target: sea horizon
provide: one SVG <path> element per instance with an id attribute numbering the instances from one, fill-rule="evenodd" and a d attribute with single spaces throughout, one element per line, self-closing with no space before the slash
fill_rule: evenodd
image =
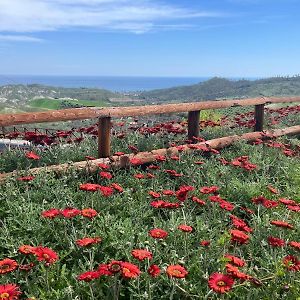
<path id="1" fill-rule="evenodd" d="M 111 91 L 124 93 L 124 92 L 147 91 L 157 89 L 161 89 L 196 84 L 213 78 L 213 76 L 192 77 L 152 76 L 93 76 L 86 75 L 82 76 L 76 75 L 4 75 L 0 75 L 0 86 L 12 84 L 14 85 L 19 84 L 29 85 L 32 84 L 38 84 L 56 87 L 71 88 L 93 88 L 106 89 Z M 257 78 L 241 77 L 229 77 L 228 79 L 234 80 L 243 79 L 248 79 L 253 80 Z"/>

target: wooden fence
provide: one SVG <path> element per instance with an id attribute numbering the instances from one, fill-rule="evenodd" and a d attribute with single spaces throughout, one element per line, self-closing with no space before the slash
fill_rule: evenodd
<path id="1" fill-rule="evenodd" d="M 188 112 L 188 138 L 199 137 L 199 129 L 200 111 L 202 110 L 217 109 L 244 106 L 255 106 L 255 111 L 254 115 L 255 121 L 254 131 L 263 131 L 264 109 L 265 105 L 275 103 L 285 103 L 300 102 L 300 97 L 272 97 L 264 98 L 257 98 L 238 100 L 208 101 L 189 103 L 170 104 L 124 107 L 98 108 L 78 108 L 31 113 L 5 114 L 0 115 L 0 126 L 4 127 L 14 125 L 64 121 L 90 119 L 98 118 L 98 158 L 110 157 L 111 123 L 111 117 L 118 117 L 141 116 L 147 115 L 177 113 L 182 112 Z"/>

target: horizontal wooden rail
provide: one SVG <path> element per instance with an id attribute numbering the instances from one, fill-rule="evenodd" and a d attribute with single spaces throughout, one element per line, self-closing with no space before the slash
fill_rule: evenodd
<path id="1" fill-rule="evenodd" d="M 152 105 L 140 106 L 122 107 L 100 108 L 76 108 L 60 110 L 54 110 L 42 112 L 11 114 L 0 114 L 0 126 L 6 126 L 37 123 L 75 120 L 90 119 L 101 117 L 119 117 L 138 116 L 158 114 L 174 113 L 225 108 L 239 106 L 249 106 L 276 103 L 283 103 L 300 102 L 300 97 L 271 97 L 269 98 L 257 98 L 238 100 L 209 101 L 189 103 L 172 104 Z"/>
<path id="2" fill-rule="evenodd" d="M 109 158 L 101 158 L 96 160 L 76 162 L 72 164 L 64 163 L 66 164 L 55 165 L 30 169 L 26 171 L 26 174 L 36 175 L 42 172 L 48 173 L 52 172 L 58 175 L 63 174 L 69 170 L 86 171 L 84 172 L 93 173 L 99 171 L 99 163 L 104 163 L 110 165 L 114 168 L 122 168 L 130 165 L 130 160 L 134 159 L 143 164 L 155 162 L 157 155 L 165 155 L 167 156 L 178 155 L 182 152 L 189 153 L 196 151 L 200 151 L 192 148 L 188 145 L 183 145 L 180 151 L 175 147 L 153 150 L 149 152 L 140 152 L 136 154 L 126 154 L 122 156 L 113 156 Z M 221 149 L 231 145 L 238 141 L 245 141 L 250 142 L 259 139 L 266 140 L 276 138 L 285 135 L 295 135 L 300 134 L 300 125 L 289 127 L 282 129 L 276 129 L 272 131 L 260 132 L 252 132 L 239 135 L 228 136 L 214 139 L 195 144 L 201 146 L 206 146 L 212 149 Z M 13 172 L 0 174 L 0 183 L 4 183 L 8 178 L 16 176 L 22 176 L 22 170 L 14 171 Z"/>

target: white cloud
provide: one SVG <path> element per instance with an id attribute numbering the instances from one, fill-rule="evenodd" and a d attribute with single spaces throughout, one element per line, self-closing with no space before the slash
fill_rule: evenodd
<path id="1" fill-rule="evenodd" d="M 0 41 L 15 42 L 41 42 L 44 40 L 35 37 L 23 35 L 14 35 L 0 34 Z"/>
<path id="2" fill-rule="evenodd" d="M 192 10 L 168 4 L 161 4 L 162 1 L 138 0 L 35 0 L 0 0 L 0 32 L 34 32 L 49 31 L 72 28 L 92 28 L 102 30 L 119 30 L 140 33 L 149 31 L 153 29 L 158 28 L 157 25 L 163 26 L 167 22 L 171 24 L 165 25 L 172 27 L 176 21 L 185 20 L 196 18 L 218 17 L 223 16 L 221 13 L 216 12 Z"/>

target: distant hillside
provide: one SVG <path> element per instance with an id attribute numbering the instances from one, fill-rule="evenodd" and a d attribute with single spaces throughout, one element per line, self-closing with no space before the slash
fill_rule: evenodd
<path id="1" fill-rule="evenodd" d="M 175 101 L 189 101 L 231 98 L 242 98 L 266 96 L 285 96 L 300 95 L 300 76 L 296 76 L 294 77 L 278 77 L 256 80 L 237 80 L 237 81 L 216 77 L 201 83 L 189 86 L 181 86 L 172 88 L 156 90 L 144 92 L 139 96 L 149 101 L 166 101 L 170 102 Z"/>
<path id="2" fill-rule="evenodd" d="M 23 111 L 23 110 L 27 111 L 33 109 L 56 109 L 70 107 L 93 106 L 105 106 L 109 103 L 109 99 L 112 98 L 116 99 L 122 96 L 121 95 L 102 89 L 80 88 L 73 88 L 53 87 L 33 84 L 31 85 L 10 85 L 0 86 L 0 110 L 5 111 Z"/>

